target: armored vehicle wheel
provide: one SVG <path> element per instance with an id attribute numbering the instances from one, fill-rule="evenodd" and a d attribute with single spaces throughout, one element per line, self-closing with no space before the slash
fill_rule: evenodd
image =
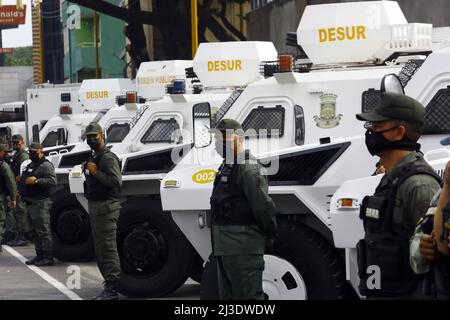
<path id="1" fill-rule="evenodd" d="M 89 214 L 85 211 L 76 199 L 75 195 L 71 194 L 68 187 L 58 191 L 52 195 L 51 220 L 51 229 L 54 245 L 54 254 L 57 259 L 64 261 L 76 262 L 91 261 L 95 256 L 95 252 L 91 230 Z"/>
<path id="2" fill-rule="evenodd" d="M 265 254 L 265 268 L 263 278 L 263 286 L 267 299 L 281 299 L 285 300 L 294 299 L 309 299 L 313 300 L 328 299 L 343 299 L 349 297 L 344 272 L 344 267 L 336 251 L 321 235 L 304 225 L 292 222 L 285 219 L 280 219 L 278 232 L 279 236 L 273 247 Z M 201 284 L 201 299 L 208 300 L 218 299 L 217 269 L 215 258 L 211 256 L 205 266 Z"/>
<path id="3" fill-rule="evenodd" d="M 162 211 L 161 204 L 159 198 L 140 198 L 127 201 L 122 206 L 121 214 L 119 219 L 117 235 L 118 248 L 121 262 L 121 276 L 119 282 L 119 291 L 128 296 L 139 296 L 158 297 L 166 295 L 180 287 L 187 280 L 196 253 L 188 241 L 173 221 L 170 214 Z"/>
<path id="4" fill-rule="evenodd" d="M 305 296 L 309 299 L 313 300 L 328 299 L 343 299 L 347 297 L 347 284 L 345 278 L 344 266 L 342 261 L 335 248 L 322 236 L 308 227 L 302 224 L 293 222 L 286 219 L 280 219 L 279 224 L 278 233 L 279 237 L 275 243 L 274 247 L 270 249 L 268 253 L 286 260 L 290 264 L 297 269 L 298 273 L 306 286 L 306 291 Z M 296 277 L 287 276 L 286 280 L 287 286 L 296 290 L 301 283 L 297 283 Z M 275 274 L 280 274 L 279 269 Z M 279 264 L 277 268 L 283 268 Z"/>

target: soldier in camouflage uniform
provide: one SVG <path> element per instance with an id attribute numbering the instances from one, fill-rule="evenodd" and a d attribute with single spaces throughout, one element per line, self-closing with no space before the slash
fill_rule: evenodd
<path id="1" fill-rule="evenodd" d="M 211 198 L 212 236 L 213 253 L 217 260 L 219 292 L 220 299 L 227 300 L 263 300 L 262 276 L 264 268 L 264 261 L 263 257 L 266 247 L 272 245 L 277 229 L 276 219 L 277 211 L 273 202 L 268 193 L 268 185 L 266 176 L 262 174 L 262 167 L 259 163 L 244 147 L 244 139 L 241 126 L 237 121 L 229 119 L 222 119 L 214 130 L 216 138 L 216 150 L 224 159 L 215 178 L 214 187 Z"/>
<path id="2" fill-rule="evenodd" d="M 16 207 L 14 211 L 14 215 L 15 223 L 18 235 L 16 239 L 8 242 L 7 244 L 11 246 L 26 246 L 28 242 L 27 243 L 27 238 L 31 238 L 30 229 L 30 225 L 28 215 L 26 209 L 26 204 L 18 196 Z M 20 135 L 13 135 L 12 137 L 13 147 L 15 152 L 11 159 L 11 168 L 15 176 L 17 184 L 21 183 L 20 182 L 20 168 L 23 162 L 29 159 L 28 153 L 25 150 L 24 138 Z"/>
<path id="3" fill-rule="evenodd" d="M 371 298 L 392 299 L 420 299 L 424 297 L 421 288 L 423 279 L 415 274 L 410 265 L 410 239 L 415 230 L 416 224 L 419 219 L 427 209 L 433 197 L 440 188 L 440 179 L 435 172 L 424 159 L 417 142 L 421 135 L 424 121 L 425 108 L 416 100 L 405 95 L 390 93 L 383 93 L 380 102 L 373 111 L 357 114 L 357 120 L 366 121 L 366 145 L 371 155 L 380 156 L 380 163 L 385 169 L 385 174 L 377 187 L 374 195 L 365 197 L 362 203 L 360 215 L 364 222 L 365 236 L 358 244 L 358 254 L 359 270 L 361 279 L 359 288 L 361 293 Z M 378 266 L 380 274 L 380 286 L 371 286 L 372 273 L 367 270 L 374 266 Z"/>
<path id="4" fill-rule="evenodd" d="M 16 239 L 18 235 L 17 227 L 16 222 L 13 211 L 9 205 L 11 200 L 9 196 L 4 197 L 4 201 L 3 205 L 5 209 L 5 231 L 4 236 L 0 244 L 8 244 Z M 8 140 L 2 137 L 0 140 L 0 144 L 6 145 L 7 150 L 3 158 L 3 162 L 4 161 L 11 166 L 11 161 L 10 151 L 8 145 Z"/>
<path id="5" fill-rule="evenodd" d="M 5 205 L 7 196 L 11 199 L 10 203 L 10 207 L 13 209 L 16 205 L 15 197 L 16 193 L 16 185 L 14 176 L 10 167 L 4 159 L 5 155 L 7 151 L 7 145 L 0 144 L 0 240 L 2 240 L 5 229 L 5 218 L 6 210 Z M 0 245 L 0 247 L 0 253 L 2 250 Z"/>
<path id="6" fill-rule="evenodd" d="M 93 151 L 93 155 L 84 165 L 84 169 L 86 178 L 85 185 L 85 195 L 88 200 L 88 205 L 97 259 L 98 266 L 102 275 L 105 280 L 103 292 L 92 298 L 95 300 L 115 300 L 119 298 L 117 290 L 117 284 L 120 274 L 120 262 L 117 248 L 116 235 L 118 221 L 121 207 L 118 199 L 120 190 L 122 183 L 122 179 L 119 161 L 116 155 L 108 150 L 105 144 L 105 137 L 101 127 L 98 123 L 92 122 L 86 128 L 85 133 L 87 137 L 87 142 Z"/>
<path id="7" fill-rule="evenodd" d="M 26 261 L 26 264 L 40 266 L 50 266 L 54 265 L 53 254 L 53 241 L 50 226 L 50 212 L 51 202 L 50 198 L 51 188 L 57 184 L 55 170 L 51 162 L 45 159 L 41 144 L 34 141 L 29 148 L 29 156 L 31 163 L 27 165 L 22 174 L 19 187 L 19 195 L 26 204 L 26 209 L 28 213 L 34 237 L 33 241 L 35 245 L 36 257 Z"/>

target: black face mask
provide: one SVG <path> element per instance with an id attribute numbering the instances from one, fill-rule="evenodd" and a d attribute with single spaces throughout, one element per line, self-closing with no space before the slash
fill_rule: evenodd
<path id="1" fill-rule="evenodd" d="M 38 152 L 34 152 L 30 151 L 29 154 L 29 156 L 30 160 L 34 162 L 38 162 L 40 159 L 37 153 Z"/>
<path id="2" fill-rule="evenodd" d="M 87 141 L 87 143 L 90 147 L 94 151 L 98 149 L 100 145 L 100 142 L 98 138 L 89 138 L 88 136 Z"/>
<path id="3" fill-rule="evenodd" d="M 375 131 L 367 130 L 365 136 L 365 140 L 366 146 L 369 152 L 372 156 L 379 155 L 382 151 L 395 149 L 411 151 L 420 151 L 420 144 L 417 143 L 410 140 L 406 137 L 402 140 L 398 141 L 390 141 L 384 137 L 383 133 L 386 132 L 397 129 L 396 127 L 381 131 Z"/>

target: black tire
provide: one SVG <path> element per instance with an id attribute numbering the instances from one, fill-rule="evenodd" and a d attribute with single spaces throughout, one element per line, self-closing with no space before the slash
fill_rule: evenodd
<path id="1" fill-rule="evenodd" d="M 90 220 L 89 215 L 78 202 L 75 195 L 71 194 L 67 187 L 56 192 L 52 195 L 51 219 L 51 230 L 53 239 L 54 251 L 55 257 L 62 261 L 73 262 L 82 262 L 92 260 L 95 256 L 95 251 L 90 224 Z"/>
<path id="2" fill-rule="evenodd" d="M 163 212 L 159 198 L 139 198 L 127 201 L 122 206 L 121 214 L 119 219 L 117 237 L 119 254 L 121 261 L 121 274 L 118 286 L 119 291 L 127 296 L 138 297 L 159 297 L 167 295 L 180 287 L 187 279 L 196 253 L 184 235 L 176 225 L 169 212 Z"/>
<path id="3" fill-rule="evenodd" d="M 218 300 L 219 298 L 218 284 L 217 261 L 215 257 L 211 255 L 205 265 L 202 277 L 200 292 L 200 300 Z"/>
<path id="4" fill-rule="evenodd" d="M 280 219 L 279 223 L 278 232 L 279 237 L 268 253 L 287 260 L 295 266 L 300 273 L 305 283 L 307 291 L 307 298 L 310 300 L 328 300 L 343 299 L 347 298 L 348 289 L 345 277 L 345 269 L 342 261 L 336 250 L 323 236 L 306 226 L 302 224 L 290 221 L 286 219 Z"/>
<path id="5" fill-rule="evenodd" d="M 203 271 L 204 271 L 204 267 L 203 266 L 204 262 L 200 255 L 196 252 L 194 255 L 194 259 L 193 259 L 191 268 L 189 273 L 189 277 L 193 280 L 199 283 L 201 283 Z"/>

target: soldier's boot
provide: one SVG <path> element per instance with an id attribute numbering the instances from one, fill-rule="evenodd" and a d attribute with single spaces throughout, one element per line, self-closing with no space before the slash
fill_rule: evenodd
<path id="1" fill-rule="evenodd" d="M 15 240 L 17 237 L 17 233 L 15 232 L 7 231 L 9 232 L 5 232 L 4 235 L 3 239 L 1 241 L 1 245 L 5 245 L 9 242 Z"/>
<path id="2" fill-rule="evenodd" d="M 50 252 L 44 252 L 42 258 L 42 259 L 35 261 L 35 265 L 38 266 L 52 266 L 56 263 L 55 262 L 53 258 L 53 254 Z"/>
<path id="3" fill-rule="evenodd" d="M 28 244 L 28 242 L 26 238 L 26 235 L 22 233 L 19 233 L 16 239 L 9 242 L 6 244 L 12 247 L 27 246 Z"/>
<path id="4" fill-rule="evenodd" d="M 105 280 L 104 290 L 98 295 L 93 297 L 92 300 L 117 300 L 119 299 L 119 295 L 117 289 L 116 290 L 116 285 L 114 282 L 106 281 Z"/>
<path id="5" fill-rule="evenodd" d="M 43 258 L 43 252 L 40 250 L 36 250 L 36 256 L 34 258 L 30 259 L 25 262 L 26 265 L 35 265 L 35 263 Z"/>

